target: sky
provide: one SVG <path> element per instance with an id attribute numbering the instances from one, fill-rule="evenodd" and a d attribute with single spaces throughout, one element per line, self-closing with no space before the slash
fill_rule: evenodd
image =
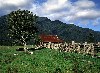
<path id="1" fill-rule="evenodd" d="M 55 20 L 59 20 L 63 22 L 64 23 L 70 24 L 74 24 L 81 27 L 86 28 L 88 28 L 96 31 L 100 31 L 100 0 L 0 0 L 0 16 L 2 16 L 8 14 L 12 11 L 20 9 L 25 10 L 29 10 L 35 14 L 41 17 L 47 17 L 53 21 Z"/>

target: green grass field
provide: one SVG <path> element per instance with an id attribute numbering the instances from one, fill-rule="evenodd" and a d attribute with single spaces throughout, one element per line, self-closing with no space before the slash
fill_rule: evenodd
<path id="1" fill-rule="evenodd" d="M 100 73 L 100 58 L 92 58 L 91 56 L 85 55 L 74 53 L 70 53 L 60 52 L 56 50 L 46 49 L 45 48 L 40 50 L 35 50 L 31 56 L 31 54 L 27 54 L 22 51 L 16 51 L 16 47 L 17 48 L 21 46 L 0 46 L 0 73 Z M 18 54 L 19 55 L 14 55 L 14 54 Z"/>

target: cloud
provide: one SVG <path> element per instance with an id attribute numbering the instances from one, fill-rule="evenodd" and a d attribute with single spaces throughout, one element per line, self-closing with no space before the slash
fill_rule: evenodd
<path id="1" fill-rule="evenodd" d="M 13 10 L 22 9 L 26 9 L 30 8 L 32 4 L 32 0 L 0 0 L 0 11 L 1 11 L 3 12 L 0 14 L 1 15 L 4 15 L 2 13 L 3 13 L 6 14 L 12 11 Z"/>
<path id="2" fill-rule="evenodd" d="M 20 0 L 12 0 L 14 1 L 10 0 L 0 0 L 0 3 L 1 1 L 0 7 L 8 6 L 15 5 L 13 6 L 18 6 L 25 5 L 27 2 L 27 0 L 26 1 L 22 0 L 18 1 Z"/>
<path id="3" fill-rule="evenodd" d="M 59 18 L 66 17 L 64 16 L 68 13 L 64 11 L 69 11 L 70 7 L 72 6 L 70 2 L 71 1 L 65 0 L 47 0 L 47 1 L 41 4 L 42 5 L 36 4 L 34 5 L 36 5 L 34 9 L 34 7 L 30 9 L 32 12 L 35 12 L 37 15 L 50 18 L 52 20 L 61 19 Z M 32 10 L 33 10 L 33 11 L 32 11 Z"/>
<path id="4" fill-rule="evenodd" d="M 76 4 L 74 5 L 80 8 L 87 8 L 85 9 L 90 8 L 91 8 L 95 6 L 95 3 L 93 1 L 87 0 L 79 0 L 73 4 Z"/>
<path id="5" fill-rule="evenodd" d="M 83 10 L 76 13 L 76 15 L 78 18 L 85 19 L 95 19 L 99 17 L 100 17 L 100 11 L 93 10 L 87 9 L 89 10 Z"/>
<path id="6" fill-rule="evenodd" d="M 68 3 L 68 0 L 49 0 L 45 3 L 44 3 L 42 7 L 49 13 L 52 12 L 57 12 L 61 11 L 66 8 L 68 9 L 70 7 L 70 3 Z M 66 5 L 66 3 L 67 3 L 67 4 Z"/>
<path id="7" fill-rule="evenodd" d="M 100 17 L 98 18 L 93 21 L 93 25 L 95 26 L 100 25 Z"/>
<path id="8" fill-rule="evenodd" d="M 67 23 L 73 23 L 77 21 L 81 21 L 79 22 L 82 23 L 88 24 L 90 20 L 91 21 L 92 19 L 93 24 L 96 23 L 98 23 L 97 20 L 100 16 L 100 10 L 96 9 L 96 5 L 93 1 L 87 0 L 77 0 L 76 2 L 72 2 L 69 0 L 47 0 L 47 1 L 41 4 L 42 5 L 34 4 L 37 6 L 35 10 L 35 12 L 37 15 L 47 17 L 51 19 L 52 20 L 60 20 Z M 33 10 L 34 13 L 34 7 L 32 8 Z"/>
<path id="9" fill-rule="evenodd" d="M 100 21 L 100 10 L 96 8 L 96 4 L 91 0 L 77 0 L 74 2 L 73 2 L 70 0 L 45 0 L 45 1 L 40 3 L 36 2 L 33 2 L 38 0 L 0 0 L 0 12 L 1 10 L 0 15 L 1 15 L 9 13 L 14 10 L 21 9 L 27 9 L 33 12 L 33 13 L 39 15 L 37 16 L 47 17 L 52 20 L 60 20 L 66 23 L 74 23 L 78 21 L 79 21 L 80 24 L 89 24 L 90 21 L 93 25 L 98 25 Z"/>

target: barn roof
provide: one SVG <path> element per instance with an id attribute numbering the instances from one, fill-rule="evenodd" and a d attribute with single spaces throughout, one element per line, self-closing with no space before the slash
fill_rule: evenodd
<path id="1" fill-rule="evenodd" d="M 59 39 L 57 35 L 40 35 L 40 38 L 42 42 L 55 42 L 53 43 L 64 42 L 60 39 Z"/>

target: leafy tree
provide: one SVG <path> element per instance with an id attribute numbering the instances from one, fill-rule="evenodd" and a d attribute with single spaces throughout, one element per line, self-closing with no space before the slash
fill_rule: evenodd
<path id="1" fill-rule="evenodd" d="M 20 44 L 24 45 L 24 51 L 26 52 L 27 51 L 26 47 L 27 41 L 29 41 L 31 39 L 35 39 L 35 38 L 37 35 L 37 28 L 35 26 L 37 23 L 37 18 L 39 18 L 35 15 L 33 15 L 33 13 L 27 10 L 20 10 L 20 9 L 16 11 L 12 11 L 9 15 L 8 13 L 7 20 L 9 32 L 8 36 L 9 35 L 11 39 L 13 39 L 15 43 L 22 43 Z"/>

